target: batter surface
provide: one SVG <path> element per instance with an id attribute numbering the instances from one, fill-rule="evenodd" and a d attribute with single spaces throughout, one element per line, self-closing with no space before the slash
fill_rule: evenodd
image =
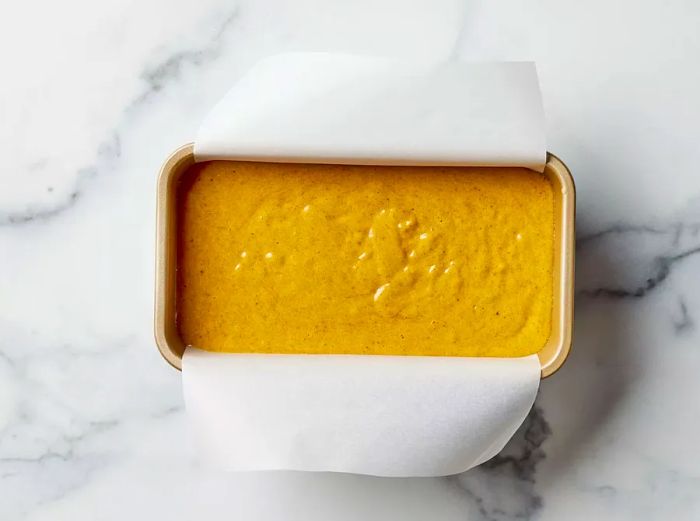
<path id="1" fill-rule="evenodd" d="M 550 335 L 553 292 L 553 189 L 545 176 L 523 168 L 390 167 L 282 164 L 215 161 L 196 165 L 186 174 L 179 188 L 178 287 L 178 326 L 186 344 L 217 352 L 306 353 L 515 357 L 535 353 L 543 347 Z"/>

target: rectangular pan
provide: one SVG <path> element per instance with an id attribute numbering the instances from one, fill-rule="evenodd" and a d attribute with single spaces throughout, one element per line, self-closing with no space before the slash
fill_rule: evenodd
<path id="1" fill-rule="evenodd" d="M 187 144 L 175 151 L 165 162 L 160 172 L 157 189 L 156 283 L 155 302 L 155 339 L 160 352 L 168 363 L 180 370 L 185 346 L 178 332 L 176 321 L 177 242 L 176 199 L 178 183 L 182 174 L 195 162 L 193 144 Z M 558 157 L 548 153 L 544 172 L 553 184 L 555 195 L 555 245 L 553 277 L 554 304 L 552 311 L 552 332 L 547 344 L 538 352 L 543 378 L 553 374 L 562 366 L 568 355 L 572 343 L 574 279 L 575 227 L 575 189 L 573 179 L 566 165 Z"/>

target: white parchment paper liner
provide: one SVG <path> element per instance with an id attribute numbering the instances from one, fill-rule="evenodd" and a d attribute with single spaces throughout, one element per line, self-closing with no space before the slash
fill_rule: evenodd
<path id="1" fill-rule="evenodd" d="M 212 353 L 188 347 L 183 358 L 183 386 L 187 411 L 206 460 L 227 470 L 261 470 L 282 469 L 347 472 L 385 476 L 435 476 L 459 473 L 485 461 L 500 451 L 531 409 L 541 377 L 537 355 L 512 359 L 330 355 L 261 355 Z M 531 63 L 410 63 L 380 58 L 315 53 L 281 55 L 264 60 L 235 85 L 206 118 L 195 141 L 196 160 L 223 159 L 380 164 L 437 164 L 523 166 L 542 171 L 545 163 L 544 118 L 535 68 Z"/>
<path id="2" fill-rule="evenodd" d="M 377 164 L 437 164 L 523 166 L 542 171 L 546 158 L 543 110 L 535 66 L 528 62 L 463 64 L 451 62 L 408 62 L 382 58 L 322 53 L 291 53 L 268 58 L 257 65 L 235 85 L 205 118 L 195 141 L 195 156 L 200 160 L 232 158 L 283 161 Z"/>

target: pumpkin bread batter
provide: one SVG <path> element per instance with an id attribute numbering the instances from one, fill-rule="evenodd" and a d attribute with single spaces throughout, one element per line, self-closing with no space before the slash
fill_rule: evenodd
<path id="1" fill-rule="evenodd" d="M 194 165 L 180 184 L 178 199 L 178 327 L 185 343 L 205 350 L 232 352 L 516 357 L 539 352 L 550 335 L 553 292 L 553 189 L 547 177 L 523 168 L 411 167 L 318 165 L 215 161 Z"/>

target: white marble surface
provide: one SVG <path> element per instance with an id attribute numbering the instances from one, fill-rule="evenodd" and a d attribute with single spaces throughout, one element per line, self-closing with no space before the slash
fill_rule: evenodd
<path id="1" fill-rule="evenodd" d="M 69 0 L 60 3 L 46 1 L 5 2 L 0 20 L 0 144 L 3 156 L 0 180 L 0 519 L 271 519 L 622 520 L 700 519 L 700 225 L 700 31 L 700 5 L 689 2 L 560 2 L 398 2 L 259 1 Z M 151 327 L 155 173 L 169 150 L 191 139 L 203 114 L 247 67 L 264 54 L 290 49 L 377 51 L 410 55 L 448 55 L 456 59 L 535 59 L 538 63 L 548 117 L 549 148 L 567 161 L 577 178 L 579 224 L 575 351 L 562 371 L 543 383 L 535 410 L 503 454 L 476 470 L 451 478 L 399 480 L 320 474 L 217 474 L 199 468 L 191 452 L 182 409 L 179 375 L 161 360 L 153 344 Z"/>

